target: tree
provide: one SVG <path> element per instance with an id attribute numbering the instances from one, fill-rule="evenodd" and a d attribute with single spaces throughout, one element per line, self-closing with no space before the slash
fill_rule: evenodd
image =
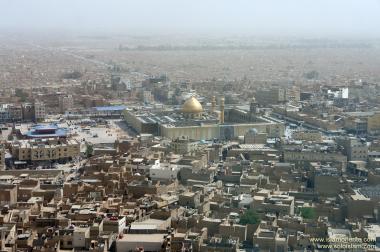
<path id="1" fill-rule="evenodd" d="M 310 207 L 304 207 L 300 209 L 300 213 L 303 218 L 308 219 L 315 219 L 316 217 L 315 209 Z"/>
<path id="2" fill-rule="evenodd" d="M 76 70 L 75 71 L 63 73 L 61 76 L 63 79 L 78 79 L 82 77 L 82 73 Z"/>
<path id="3" fill-rule="evenodd" d="M 319 75 L 319 73 L 317 71 L 313 70 L 311 71 L 310 71 L 304 74 L 304 76 L 305 78 L 310 80 L 314 79 L 318 79 Z"/>
<path id="4" fill-rule="evenodd" d="M 20 102 L 24 102 L 26 101 L 28 97 L 28 93 L 24 92 L 22 89 L 18 88 L 16 88 L 15 92 L 15 96 L 18 97 L 19 97 L 20 101 Z"/>
<path id="5" fill-rule="evenodd" d="M 86 157 L 91 157 L 93 154 L 93 146 L 90 144 L 86 143 L 86 151 L 85 153 Z"/>
<path id="6" fill-rule="evenodd" d="M 239 224 L 245 225 L 248 224 L 256 224 L 260 222 L 260 218 L 256 212 L 256 211 L 250 209 L 246 211 L 240 216 L 240 219 Z"/>

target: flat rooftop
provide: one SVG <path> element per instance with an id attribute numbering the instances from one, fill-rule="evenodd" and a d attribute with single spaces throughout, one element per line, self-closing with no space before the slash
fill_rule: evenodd
<path id="1" fill-rule="evenodd" d="M 143 244 L 146 243 L 159 243 L 163 242 L 165 234 L 126 234 L 121 238 L 116 241 L 119 242 L 135 242 Z"/>

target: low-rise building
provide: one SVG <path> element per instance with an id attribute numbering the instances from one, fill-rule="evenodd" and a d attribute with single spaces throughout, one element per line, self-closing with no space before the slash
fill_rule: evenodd
<path id="1" fill-rule="evenodd" d="M 307 141 L 316 142 L 320 142 L 322 139 L 322 134 L 320 131 L 310 130 L 302 130 L 298 131 L 294 131 L 292 134 L 292 138 L 295 140 Z"/>
<path id="2" fill-rule="evenodd" d="M 149 170 L 149 175 L 152 180 L 160 180 L 165 181 L 172 180 L 176 180 L 180 169 L 177 165 L 168 163 L 162 163 L 161 164 L 159 160 L 156 160 L 154 166 L 153 164 Z"/>

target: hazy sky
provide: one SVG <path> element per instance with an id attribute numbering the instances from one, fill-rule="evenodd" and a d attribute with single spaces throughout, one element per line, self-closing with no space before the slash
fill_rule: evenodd
<path id="1" fill-rule="evenodd" d="M 272 35 L 299 35 L 306 34 L 318 36 L 331 35 L 346 35 L 380 37 L 380 0 L 137 0 L 133 1 L 129 0 L 0 0 L 0 28 L 43 29 L 87 30 L 100 32 L 119 31 L 176 32 L 198 32 L 202 33 L 213 32 L 239 33 L 253 35 L 257 34 Z"/>

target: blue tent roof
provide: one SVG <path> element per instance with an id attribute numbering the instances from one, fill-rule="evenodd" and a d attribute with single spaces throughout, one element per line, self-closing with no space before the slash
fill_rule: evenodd
<path id="1" fill-rule="evenodd" d="M 95 110 L 100 111 L 118 111 L 125 110 L 127 107 L 124 105 L 118 105 L 116 106 L 101 106 L 95 107 Z"/>
<path id="2" fill-rule="evenodd" d="M 43 138 L 54 137 L 66 137 L 68 133 L 68 129 L 59 127 L 55 124 L 38 124 L 40 125 L 35 125 L 32 129 L 27 132 L 26 135 L 31 138 L 38 138 L 45 137 Z M 53 133 L 45 134 L 41 134 L 36 130 L 42 130 L 44 129 L 48 130 L 52 130 L 55 132 Z"/>

